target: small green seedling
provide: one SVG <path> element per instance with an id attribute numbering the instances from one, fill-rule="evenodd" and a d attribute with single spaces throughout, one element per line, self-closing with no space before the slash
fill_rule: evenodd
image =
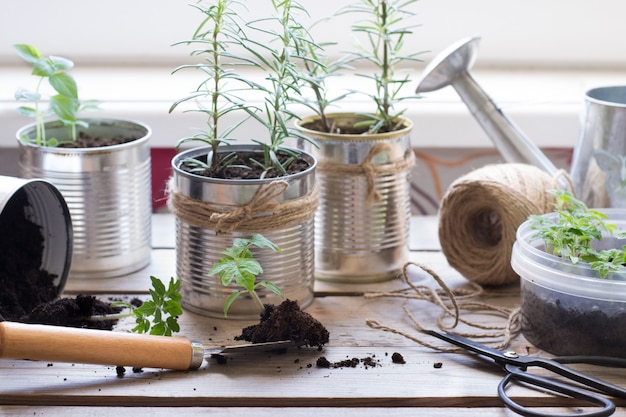
<path id="1" fill-rule="evenodd" d="M 107 320 L 125 318 L 123 317 L 135 316 L 136 324 L 132 331 L 136 333 L 147 333 L 154 335 L 171 336 L 172 334 L 180 331 L 180 327 L 178 323 L 178 318 L 183 312 L 180 301 L 183 297 L 179 291 L 180 285 L 180 280 L 175 280 L 171 277 L 167 287 L 159 278 L 151 276 L 152 286 L 150 290 L 151 299 L 144 302 L 141 306 L 137 307 L 127 302 L 115 302 L 110 304 L 114 307 L 128 308 L 131 312 L 114 315 L 99 316 L 93 318 Z"/>
<path id="2" fill-rule="evenodd" d="M 54 56 L 43 56 L 39 49 L 33 46 L 25 44 L 15 44 L 14 48 L 19 56 L 26 62 L 32 66 L 32 75 L 39 78 L 34 92 L 20 87 L 15 94 L 16 101 L 26 101 L 33 104 L 18 107 L 19 113 L 25 116 L 35 118 L 36 134 L 35 139 L 27 137 L 21 139 L 32 142 L 39 146 L 58 146 L 59 142 L 55 137 L 47 139 L 44 124 L 44 118 L 54 114 L 63 124 L 69 128 L 71 140 L 75 140 L 77 135 L 76 128 L 80 126 L 87 127 L 87 123 L 78 119 L 77 115 L 79 111 L 98 108 L 98 102 L 93 100 L 83 102 L 79 100 L 76 81 L 68 72 L 74 67 L 74 63 L 66 58 Z M 46 79 L 56 94 L 49 96 L 49 109 L 42 108 L 43 96 L 41 90 Z"/>
<path id="3" fill-rule="evenodd" d="M 609 272 L 617 271 L 626 261 L 626 247 L 609 249 L 598 251 L 592 247 L 592 242 L 601 240 L 605 235 L 612 236 L 616 230 L 615 224 L 605 222 L 607 216 L 603 213 L 589 208 L 581 201 L 576 199 L 569 191 L 559 190 L 548 191 L 555 196 L 556 200 L 555 204 L 556 220 L 552 221 L 544 216 L 536 215 L 530 216 L 531 228 L 537 232 L 533 237 L 542 239 L 546 247 L 546 251 L 569 260 L 573 263 L 586 262 L 590 264 L 591 269 L 596 270 L 601 277 L 605 278 Z M 626 238 L 626 232 L 620 232 L 615 235 L 621 239 Z"/>
<path id="4" fill-rule="evenodd" d="M 259 262 L 255 259 L 251 250 L 252 247 L 263 248 L 268 248 L 278 252 L 280 248 L 269 240 L 260 234 L 253 234 L 250 239 L 235 238 L 231 247 L 222 252 L 225 256 L 219 259 L 217 264 L 209 271 L 209 275 L 218 275 L 223 286 L 229 286 L 234 281 L 236 285 L 243 288 L 230 294 L 226 300 L 223 308 L 225 317 L 233 303 L 238 297 L 247 293 L 250 295 L 261 312 L 266 309 L 255 290 L 263 287 L 282 297 L 283 293 L 274 283 L 264 280 L 257 282 L 257 276 L 263 272 L 263 270 Z"/>

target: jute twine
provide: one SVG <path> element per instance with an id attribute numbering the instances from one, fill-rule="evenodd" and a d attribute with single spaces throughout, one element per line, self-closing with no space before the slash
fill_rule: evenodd
<path id="1" fill-rule="evenodd" d="M 381 201 L 382 197 L 375 187 L 375 181 L 377 177 L 387 175 L 396 175 L 409 169 L 415 164 L 415 158 L 412 150 L 407 150 L 402 160 L 386 164 L 376 164 L 372 163 L 373 158 L 377 155 L 383 152 L 387 152 L 391 150 L 391 145 L 384 143 L 380 143 L 373 145 L 367 156 L 361 164 L 341 164 L 324 161 L 318 161 L 317 172 L 324 175 L 331 175 L 342 176 L 346 175 L 353 176 L 358 176 L 365 175 L 367 182 L 367 190 L 366 203 Z"/>
<path id="2" fill-rule="evenodd" d="M 211 230 L 215 230 L 216 234 L 225 233 L 236 231 L 247 233 L 254 233 L 291 227 L 313 218 L 319 201 L 319 193 L 317 187 L 311 192 L 300 198 L 283 201 L 275 200 L 290 186 L 285 180 L 276 180 L 262 185 L 248 203 L 234 209 L 227 208 L 191 198 L 176 189 L 173 178 L 170 178 L 168 185 L 168 209 L 187 224 Z"/>
<path id="3" fill-rule="evenodd" d="M 410 301 L 427 301 L 440 308 L 440 313 L 436 322 L 436 327 L 440 330 L 453 330 L 457 334 L 473 340 L 479 340 L 495 349 L 502 349 L 508 346 L 510 342 L 521 330 L 519 321 L 520 307 L 506 308 L 482 302 L 475 300 L 485 293 L 483 287 L 476 283 L 470 282 L 467 288 L 450 289 L 434 271 L 422 264 L 410 262 L 404 265 L 402 277 L 408 287 L 400 291 L 387 293 L 373 293 L 365 294 L 365 298 L 378 298 L 387 297 L 404 299 L 403 310 L 418 332 L 432 328 L 423 325 L 412 312 L 410 306 Z M 457 347 L 435 345 L 425 340 L 422 333 L 414 334 L 401 330 L 396 327 L 385 325 L 374 319 L 369 319 L 365 321 L 369 327 L 400 335 L 423 346 L 442 351 L 460 351 Z M 410 266 L 419 267 L 434 279 L 439 287 L 434 289 L 425 285 L 416 285 L 410 281 L 407 271 Z M 476 321 L 470 320 L 461 314 L 476 314 L 480 316 L 491 315 L 500 319 L 499 323 L 489 325 Z M 423 309 L 418 310 L 423 313 Z"/>
<path id="4" fill-rule="evenodd" d="M 517 228 L 532 214 L 543 214 L 553 210 L 553 198 L 546 190 L 558 188 L 556 179 L 536 167 L 524 164 L 496 164 L 478 169 L 458 179 L 451 184 L 443 198 L 439 214 L 439 238 L 442 250 L 450 265 L 462 274 L 468 280 L 487 285 L 501 285 L 515 282 L 519 278 L 510 265 L 512 247 L 515 241 Z"/>

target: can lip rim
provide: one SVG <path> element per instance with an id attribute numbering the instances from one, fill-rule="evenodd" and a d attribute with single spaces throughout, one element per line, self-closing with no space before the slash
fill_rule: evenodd
<path id="1" fill-rule="evenodd" d="M 96 124 L 102 127 L 106 124 L 110 124 L 114 125 L 119 124 L 116 128 L 123 129 L 123 125 L 130 126 L 138 131 L 141 131 L 142 136 L 132 141 L 120 144 L 114 145 L 84 148 L 71 148 L 59 147 L 41 146 L 21 139 L 35 128 L 36 123 L 30 123 L 21 127 L 15 134 L 19 147 L 40 149 L 52 153 L 76 154 L 95 153 L 99 153 L 104 150 L 115 151 L 121 148 L 136 146 L 148 141 L 152 135 L 152 129 L 146 124 L 137 120 L 114 118 L 82 118 L 80 119 L 90 124 Z M 43 125 L 48 128 L 60 128 L 64 127 L 61 121 L 56 120 L 47 122 Z"/>
<path id="2" fill-rule="evenodd" d="M 186 179 L 226 185 L 247 185 L 252 186 L 264 184 L 277 180 L 293 181 L 309 175 L 316 169 L 318 162 L 316 158 L 308 152 L 300 149 L 292 149 L 302 154 L 309 161 L 310 165 L 306 170 L 297 173 L 275 178 L 259 179 L 229 179 L 215 178 L 198 175 L 182 170 L 179 166 L 182 161 L 186 158 L 207 154 L 213 149 L 209 146 L 203 146 L 186 150 L 179 153 L 171 159 L 171 166 L 176 174 Z M 260 146 L 253 144 L 237 144 L 219 148 L 220 152 L 252 150 L 262 152 Z"/>
<path id="3" fill-rule="evenodd" d="M 401 116 L 398 117 L 404 127 L 396 131 L 366 135 L 362 134 L 348 134 L 330 133 L 313 130 L 303 126 L 307 124 L 320 119 L 320 115 L 312 115 L 303 118 L 295 122 L 295 127 L 303 133 L 312 137 L 316 140 L 328 140 L 346 142 L 373 142 L 401 137 L 409 134 L 413 128 L 413 123 L 411 119 Z M 341 113 L 331 113 L 326 116 L 330 119 L 366 119 L 357 113 L 347 112 Z"/>
<path id="4" fill-rule="evenodd" d="M 591 103 L 600 104 L 613 107 L 626 107 L 626 85 L 611 85 L 607 86 L 596 87 L 588 90 L 585 95 L 587 101 Z M 616 99 L 615 95 L 619 96 L 619 100 Z"/>

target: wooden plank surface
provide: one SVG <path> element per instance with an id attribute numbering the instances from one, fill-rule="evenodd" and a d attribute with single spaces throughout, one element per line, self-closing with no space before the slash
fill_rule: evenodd
<path id="1" fill-rule="evenodd" d="M 499 368 L 465 353 L 446 353 L 427 347 L 400 335 L 371 328 L 365 321 L 373 320 L 446 349 L 445 343 L 421 336 L 404 310 L 405 306 L 423 325 L 434 327 L 442 309 L 430 302 L 393 297 L 370 298 L 372 293 L 398 291 L 407 287 L 401 279 L 365 285 L 316 283 L 316 299 L 307 310 L 330 330 L 330 343 L 320 351 L 314 348 L 294 348 L 283 354 L 266 354 L 231 358 L 225 366 L 208 359 L 198 371 L 180 372 L 152 369 L 134 372 L 128 367 L 123 377 L 118 376 L 114 365 L 92 365 L 0 360 L 0 415 L 66 415 L 67 410 L 85 410 L 84 415 L 126 415 L 123 406 L 133 406 L 139 414 L 147 406 L 155 416 L 174 413 L 183 417 L 207 413 L 218 417 L 238 413 L 262 416 L 276 413 L 275 408 L 289 407 L 290 416 L 315 415 L 317 409 L 330 416 L 361 416 L 380 415 L 379 409 L 362 407 L 387 407 L 385 414 L 392 417 L 416 414 L 412 407 L 420 407 L 419 412 L 429 416 L 465 415 L 509 416 L 514 414 L 503 408 L 495 390 L 503 374 Z M 166 216 L 156 217 L 154 247 L 151 266 L 122 278 L 106 279 L 70 280 L 66 288 L 67 295 L 83 292 L 93 293 L 104 299 L 146 295 L 150 274 L 165 278 L 175 273 L 175 253 L 171 243 L 173 222 Z M 186 311 L 180 318 L 181 335 L 209 346 L 229 345 L 248 322 L 206 317 Z M 442 253 L 432 250 L 437 240 L 432 235 L 434 219 L 430 219 L 430 238 L 424 236 L 422 246 L 428 249 L 411 252 L 411 260 L 428 266 L 437 272 L 451 288 L 467 288 L 468 282 L 448 265 Z M 475 300 L 512 308 L 519 305 L 519 289 L 514 285 L 487 291 Z M 508 392 L 521 402 L 548 407 L 563 406 L 563 399 L 514 386 Z M 355 367 L 321 368 L 315 362 L 323 356 L 332 362 L 353 358 L 372 358 L 376 366 L 368 367 L 361 363 Z M 583 365 L 580 369 L 619 385 L 626 386 L 624 369 L 592 369 Z M 542 354 L 520 335 L 514 339 L 509 348 L 521 354 Z M 410 275 L 411 282 L 433 288 L 438 287 L 430 276 L 418 268 L 411 268 Z M 470 318 L 489 324 L 504 325 L 504 317 L 479 312 Z M 390 357 L 396 351 L 406 359 L 406 364 L 395 364 Z M 122 321 L 115 331 L 128 331 L 131 321 Z M 620 407 L 616 415 L 624 415 L 625 400 L 616 400 Z"/>
<path id="2" fill-rule="evenodd" d="M 312 407 L 300 408 L 296 407 L 277 409 L 273 408 L 253 407 L 249 408 L 243 407 L 64 407 L 20 406 L 0 406 L 0 414 L 7 417 L 24 416 L 64 417 L 71 416 L 108 417 L 133 417 L 149 415 L 153 417 L 194 417 L 198 416 L 225 417 L 241 416 L 252 417 L 274 417 L 281 415 L 292 417 L 310 417 L 314 416 L 337 417 L 379 417 L 383 414 L 387 417 L 413 417 L 417 416 L 440 417 L 477 417 L 513 417 L 518 415 L 505 408 L 498 407 L 472 408 L 438 408 L 426 407 L 422 408 L 400 407 L 388 408 L 364 407 L 342 408 L 330 407 Z M 575 415 L 590 409 L 573 409 L 548 407 L 540 410 L 548 415 L 559 413 L 571 413 Z M 618 409 L 613 416 L 618 417 L 626 417 L 626 410 Z"/>

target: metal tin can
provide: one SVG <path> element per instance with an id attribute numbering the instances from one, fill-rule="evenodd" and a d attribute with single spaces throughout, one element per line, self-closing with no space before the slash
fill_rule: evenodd
<path id="1" fill-rule="evenodd" d="M 23 128 L 17 133 L 20 152 L 19 160 L 20 176 L 27 178 L 43 178 L 54 184 L 64 196 L 71 214 L 74 231 L 74 248 L 70 276 L 78 278 L 105 278 L 123 275 L 140 269 L 149 264 L 151 251 L 151 175 L 149 139 L 151 134 L 150 127 L 137 122 L 113 119 L 87 119 L 89 135 L 97 136 L 114 136 L 137 137 L 133 141 L 118 145 L 89 148 L 39 147 L 20 140 L 25 135 L 33 135 L 34 123 Z M 47 136 L 67 137 L 67 128 L 60 123 L 46 123 Z"/>
<path id="2" fill-rule="evenodd" d="M 217 276 L 209 276 L 209 271 L 223 255 L 223 251 L 232 245 L 235 238 L 248 238 L 254 233 L 260 233 L 282 249 L 278 253 L 267 249 L 261 250 L 251 249 L 264 270 L 258 279 L 271 281 L 282 290 L 285 298 L 297 301 L 302 309 L 313 302 L 314 269 L 314 215 L 310 219 L 268 230 L 248 231 L 235 230 L 222 233 L 176 216 L 176 265 L 177 275 L 180 279 L 184 307 L 193 312 L 214 317 L 224 317 L 223 306 L 226 299 L 236 288 L 224 287 Z M 173 174 L 171 189 L 201 204 L 205 203 L 218 210 L 225 212 L 233 211 L 249 203 L 261 187 L 271 183 L 274 179 L 252 180 L 235 180 L 210 178 L 189 173 L 178 167 L 185 158 L 195 158 L 209 153 L 211 148 L 201 147 L 182 152 L 172 160 Z M 274 199 L 278 202 L 299 199 L 315 191 L 315 159 L 309 155 L 304 155 L 310 162 L 310 168 L 303 172 L 278 178 L 288 183 L 288 187 Z M 229 310 L 227 317 L 237 319 L 256 319 L 260 314 L 248 296 L 248 300 L 237 300 Z M 264 304 L 278 304 L 283 300 L 269 290 L 260 290 L 258 294 Z M 259 150 L 256 145 L 233 145 L 226 147 L 228 152 Z M 270 216 L 279 214 L 262 212 L 258 216 Z"/>
<path id="3" fill-rule="evenodd" d="M 317 178 L 320 189 L 320 202 L 316 218 L 315 244 L 316 256 L 316 278 L 329 281 L 353 283 L 360 283 L 384 281 L 398 276 L 408 256 L 408 237 L 410 217 L 410 167 L 413 156 L 410 146 L 410 132 L 413 124 L 405 118 L 401 124 L 402 128 L 394 132 L 369 135 L 325 133 L 306 128 L 316 117 L 302 119 L 297 124 L 301 132 L 311 138 L 317 146 L 310 151 L 318 160 Z M 347 113 L 328 115 L 338 127 L 350 127 L 360 120 L 358 115 Z M 372 198 L 372 193 L 376 193 L 376 198 Z"/>

